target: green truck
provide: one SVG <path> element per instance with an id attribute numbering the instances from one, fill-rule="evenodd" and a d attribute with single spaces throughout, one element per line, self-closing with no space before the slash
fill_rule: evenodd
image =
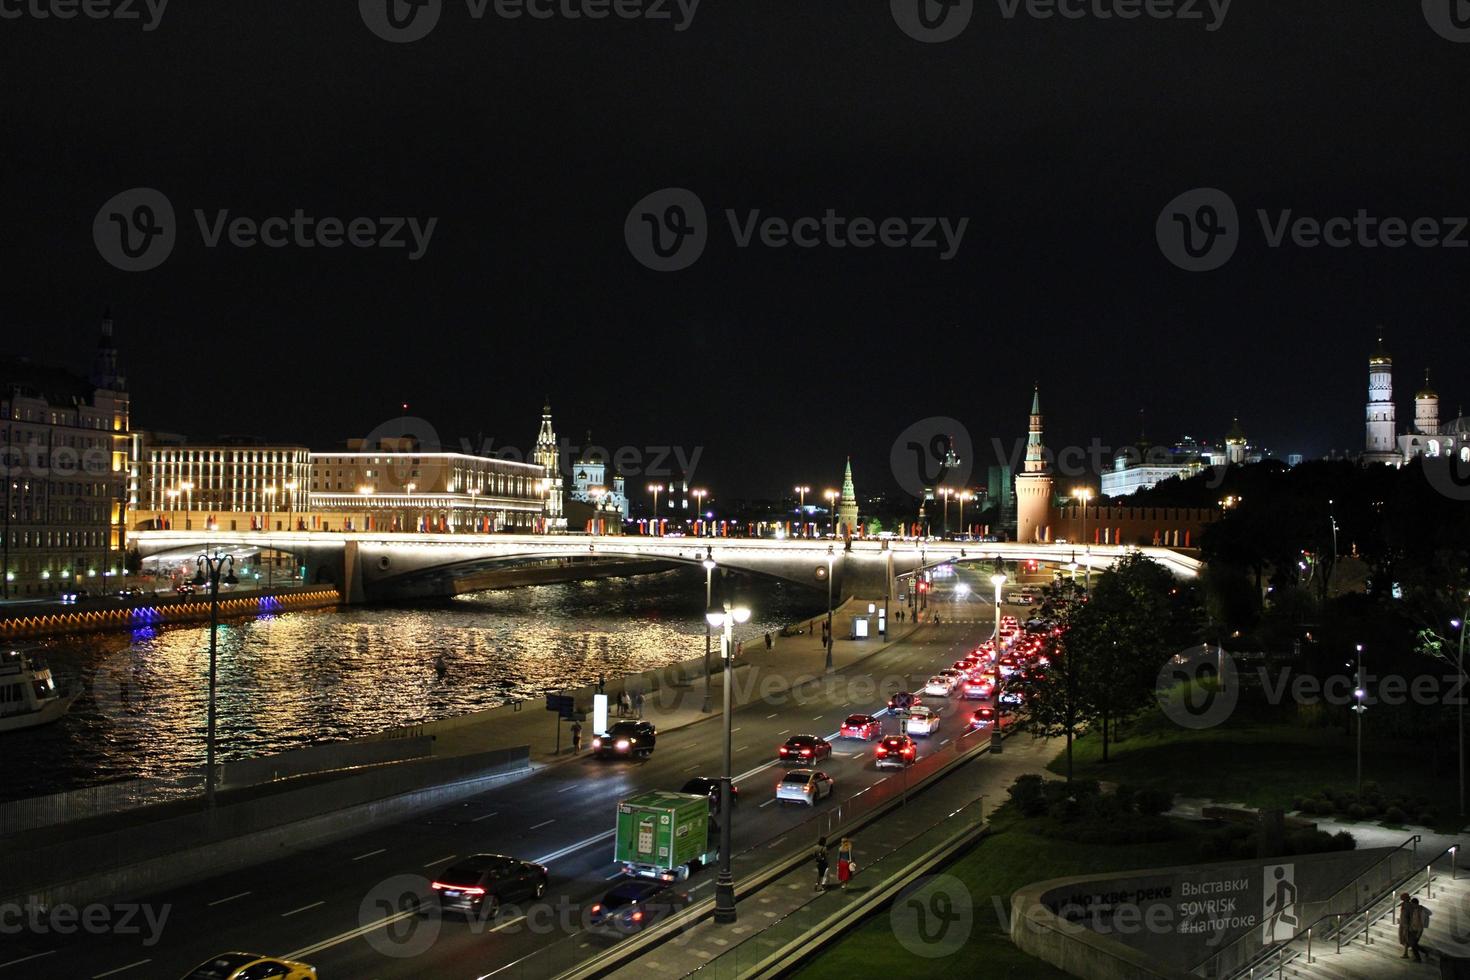
<path id="1" fill-rule="evenodd" d="M 686 879 L 692 871 L 716 861 L 718 856 L 718 831 L 712 821 L 709 797 L 661 790 L 647 792 L 618 803 L 614 861 L 620 863 L 625 874 L 669 881 Z"/>

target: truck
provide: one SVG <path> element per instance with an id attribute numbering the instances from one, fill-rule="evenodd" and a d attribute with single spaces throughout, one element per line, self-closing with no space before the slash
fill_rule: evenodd
<path id="1" fill-rule="evenodd" d="M 712 816 L 710 800 L 707 796 L 656 790 L 618 802 L 614 859 L 627 875 L 670 881 L 687 879 L 692 872 L 718 860 L 718 829 Z"/>

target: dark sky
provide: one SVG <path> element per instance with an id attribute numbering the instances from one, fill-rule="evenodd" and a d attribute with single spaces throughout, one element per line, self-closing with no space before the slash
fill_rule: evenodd
<path id="1" fill-rule="evenodd" d="M 1236 0 L 1218 31 L 1198 21 L 1005 18 L 998 0 L 978 1 L 971 24 L 955 41 L 922 45 L 899 31 L 887 3 L 704 0 L 687 31 L 665 22 L 473 19 L 464 0 L 447 0 L 435 30 L 415 43 L 391 44 L 370 33 L 353 2 L 176 3 L 150 33 L 134 21 L 0 19 L 5 227 L 0 322 L 8 351 L 49 359 L 84 358 L 102 307 L 113 307 L 140 426 L 198 435 L 238 431 L 329 448 L 412 407 L 452 443 L 482 433 L 501 445 L 527 446 L 549 393 L 561 432 L 607 445 L 703 447 L 698 480 L 729 496 L 835 483 L 850 452 L 863 490 L 890 483 L 889 450 L 900 429 L 929 416 L 955 416 L 981 445 L 1023 437 L 1031 383 L 1040 380 L 1052 444 L 1130 441 L 1144 408 L 1151 437 L 1221 437 L 1236 414 L 1253 439 L 1281 454 L 1360 446 L 1368 355 L 1381 322 L 1397 360 L 1400 419 L 1427 363 L 1451 412 L 1467 392 L 1464 288 L 1470 249 L 1267 248 L 1254 211 L 1442 218 L 1470 213 L 1470 131 L 1464 113 L 1470 50 L 1431 31 L 1418 3 Z M 935 250 L 736 248 L 724 209 L 767 214 L 969 218 L 959 254 L 942 262 Z M 403 249 L 205 248 L 194 209 L 262 219 L 276 215 L 439 219 L 423 258 L 410 262 Z M 695 190 L 710 214 L 709 246 L 691 269 L 661 274 L 640 266 L 624 243 L 623 224 L 635 201 L 665 186 Z M 1160 254 L 1154 222 L 1175 195 L 1210 185 L 1227 191 L 1242 213 L 1240 250 L 1218 272 L 1185 273 Z M 98 254 L 91 223 L 106 200 L 132 187 L 157 188 L 178 213 L 177 243 L 165 263 L 147 272 L 120 272 Z"/>

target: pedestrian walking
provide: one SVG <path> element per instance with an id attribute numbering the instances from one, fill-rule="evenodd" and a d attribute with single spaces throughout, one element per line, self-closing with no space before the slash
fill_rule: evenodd
<path id="1" fill-rule="evenodd" d="M 619 717 L 626 717 L 631 709 L 631 703 L 627 691 L 625 690 L 618 694 L 618 711 Z"/>
<path id="2" fill-rule="evenodd" d="M 580 751 L 582 733 L 582 727 L 579 722 L 574 721 L 570 729 L 572 750 L 575 755 Z"/>
<path id="3" fill-rule="evenodd" d="M 765 632 L 764 639 L 765 647 L 767 650 L 771 650 L 773 646 L 773 640 L 770 632 Z"/>
<path id="4" fill-rule="evenodd" d="M 857 870 L 857 866 L 854 860 L 854 844 L 850 838 L 843 838 L 839 846 L 838 855 L 838 876 L 841 888 L 845 889 L 847 885 Z"/>
<path id="5" fill-rule="evenodd" d="M 821 891 L 825 889 L 829 865 L 828 861 L 826 839 L 824 836 L 819 838 L 813 855 L 816 873 L 815 891 Z"/>
<path id="6" fill-rule="evenodd" d="M 637 719 L 643 719 L 644 696 L 641 690 L 634 694 L 633 699 L 633 706 Z"/>
<path id="7" fill-rule="evenodd" d="M 1404 921 L 1407 925 L 1405 955 L 1412 951 L 1414 962 L 1423 962 L 1420 941 L 1428 923 L 1429 911 L 1415 898 L 1410 898 Z"/>

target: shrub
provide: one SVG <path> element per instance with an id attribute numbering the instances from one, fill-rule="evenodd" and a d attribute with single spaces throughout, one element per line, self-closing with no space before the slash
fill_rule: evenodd
<path id="1" fill-rule="evenodd" d="M 1076 800 L 1069 798 L 1064 798 L 1051 803 L 1048 807 L 1046 813 L 1049 818 L 1065 823 L 1077 820 L 1081 815 L 1081 806 Z"/>
<path id="2" fill-rule="evenodd" d="M 1161 815 L 1172 807 L 1173 799 L 1173 794 L 1167 791 L 1158 789 L 1147 789 L 1139 791 L 1136 795 L 1134 803 L 1138 813 L 1142 816 L 1153 817 Z"/>
<path id="3" fill-rule="evenodd" d="M 1354 803 L 1349 805 L 1346 809 L 1347 816 L 1352 819 L 1357 820 L 1364 819 L 1367 814 L 1366 810 L 1361 804 Z"/>
<path id="4" fill-rule="evenodd" d="M 1008 791 L 1009 796 L 1024 817 L 1036 817 L 1046 812 L 1047 802 L 1044 796 L 1044 778 L 1038 774 L 1028 774 L 1017 777 Z"/>
<path id="5" fill-rule="evenodd" d="M 1356 847 L 1356 838 L 1350 833 L 1344 830 L 1332 835 L 1335 845 L 1334 850 L 1354 850 Z"/>
<path id="6" fill-rule="evenodd" d="M 1424 826 L 1433 826 L 1437 819 L 1437 815 L 1435 811 L 1431 810 L 1424 810 L 1417 815 L 1417 823 Z"/>
<path id="7" fill-rule="evenodd" d="M 1407 819 L 1405 812 L 1399 805 L 1394 805 L 1387 808 L 1384 814 L 1384 818 L 1388 822 L 1396 824 L 1404 824 Z"/>

